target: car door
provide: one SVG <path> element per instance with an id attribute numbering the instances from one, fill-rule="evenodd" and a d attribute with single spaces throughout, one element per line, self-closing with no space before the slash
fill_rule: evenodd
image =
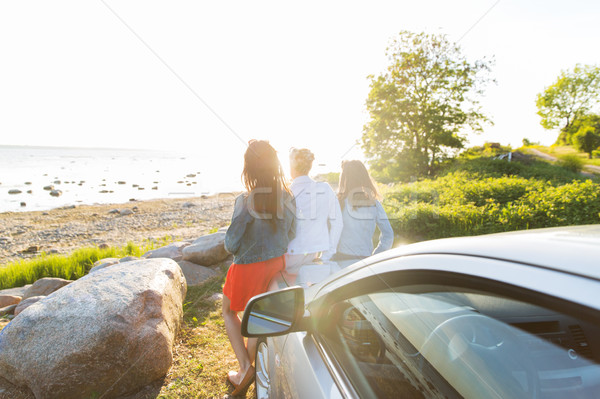
<path id="1" fill-rule="evenodd" d="M 329 381 L 328 390 L 319 389 L 324 398 L 329 392 L 346 397 L 420 397 L 525 398 L 594 397 L 600 388 L 600 320 L 597 300 L 593 295 L 600 287 L 597 281 L 538 267 L 479 257 L 452 255 L 416 255 L 386 261 L 356 269 L 324 285 L 315 299 L 308 306 L 313 324 L 308 333 L 291 333 L 284 350 L 285 366 L 290 370 L 287 376 L 291 397 L 310 397 L 320 378 Z"/>

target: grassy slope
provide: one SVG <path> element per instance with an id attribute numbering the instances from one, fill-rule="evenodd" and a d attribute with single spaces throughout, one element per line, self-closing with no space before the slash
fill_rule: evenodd
<path id="1" fill-rule="evenodd" d="M 589 159 L 587 153 L 580 152 L 571 146 L 560 146 L 554 145 L 547 147 L 548 146 L 535 145 L 537 146 L 530 146 L 539 150 L 540 151 L 553 156 L 559 158 L 564 155 L 575 155 L 582 159 L 584 165 L 591 165 L 600 166 L 600 159 L 597 158 Z"/>

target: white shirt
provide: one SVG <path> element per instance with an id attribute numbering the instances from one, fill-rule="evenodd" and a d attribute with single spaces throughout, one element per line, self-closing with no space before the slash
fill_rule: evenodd
<path id="1" fill-rule="evenodd" d="M 295 255 L 323 252 L 321 258 L 328 261 L 335 253 L 342 230 L 343 224 L 340 205 L 335 194 L 329 185 L 324 182 L 317 182 L 305 175 L 294 179 L 290 187 L 296 202 L 296 237 L 288 244 L 288 254 Z"/>

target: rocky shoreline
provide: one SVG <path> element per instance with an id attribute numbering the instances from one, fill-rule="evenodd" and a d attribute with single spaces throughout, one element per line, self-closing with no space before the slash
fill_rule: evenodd
<path id="1" fill-rule="evenodd" d="M 190 240 L 209 233 L 230 223 L 236 193 L 222 193 L 217 195 L 178 199 L 163 199 L 143 201 L 135 201 L 119 204 L 86 205 L 66 207 L 45 211 L 19 212 L 10 212 L 0 213 L 0 267 L 12 261 L 33 257 L 42 252 L 67 254 L 77 248 L 96 245 L 123 246 L 129 242 L 140 243 L 146 240 L 155 240 L 170 236 L 178 240 Z"/>

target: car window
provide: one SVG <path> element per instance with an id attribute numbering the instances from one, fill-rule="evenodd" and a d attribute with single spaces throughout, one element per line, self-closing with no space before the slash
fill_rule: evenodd
<path id="1" fill-rule="evenodd" d="M 361 397 L 506 398 L 596 398 L 600 388 L 600 369 L 598 358 L 600 351 L 600 330 L 599 326 L 556 311 L 515 300 L 480 292 L 468 292 L 450 287 L 429 287 L 423 292 L 413 289 L 409 293 L 394 289 L 357 296 L 337 303 L 330 308 L 328 317 L 331 321 L 322 332 L 323 339 L 347 377 Z"/>

